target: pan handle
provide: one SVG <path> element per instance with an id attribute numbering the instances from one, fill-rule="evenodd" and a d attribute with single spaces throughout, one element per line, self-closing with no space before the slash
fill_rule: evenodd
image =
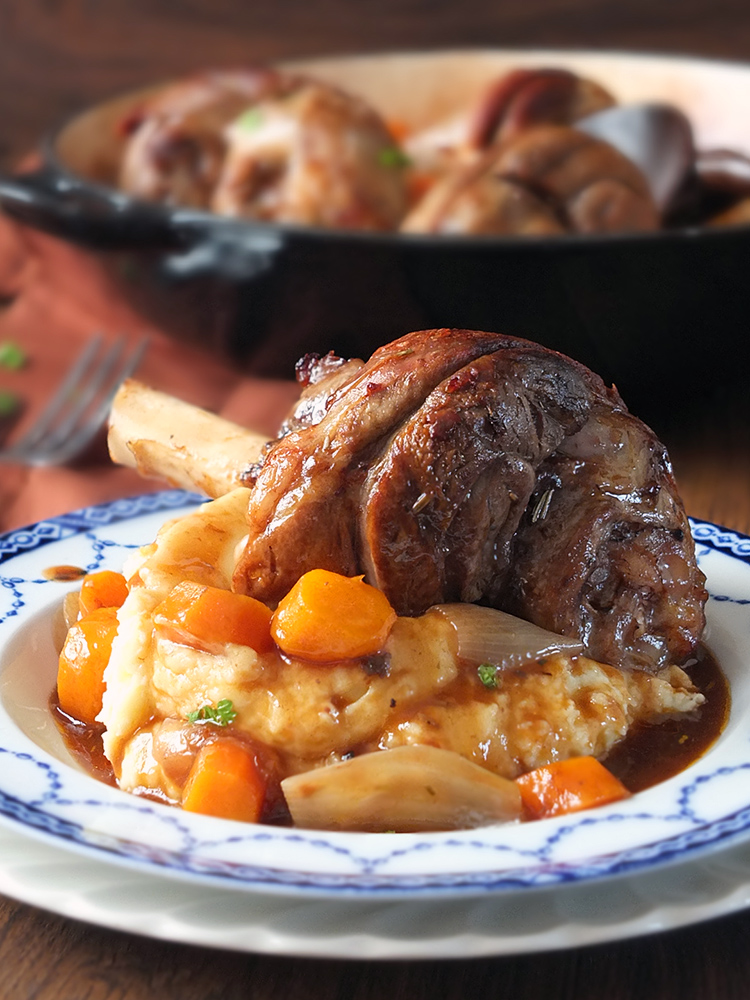
<path id="1" fill-rule="evenodd" d="M 173 224 L 168 212 L 161 206 L 137 202 L 125 195 L 75 178 L 49 166 L 44 166 L 35 171 L 13 175 L 0 175 L 0 207 L 10 216 L 32 227 L 91 249 L 118 250 L 146 248 L 153 249 L 178 249 L 185 246 L 186 234 Z"/>

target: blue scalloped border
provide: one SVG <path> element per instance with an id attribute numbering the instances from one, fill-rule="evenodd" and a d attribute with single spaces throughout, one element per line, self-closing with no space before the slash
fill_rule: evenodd
<path id="1" fill-rule="evenodd" d="M 750 536 L 724 528 L 718 526 L 710 522 L 691 518 L 690 521 L 692 533 L 697 546 L 702 545 L 716 550 L 730 553 L 733 557 L 745 563 L 750 564 Z"/>
<path id="2" fill-rule="evenodd" d="M 550 835 L 540 848 L 523 851 L 483 839 L 481 829 L 458 833 L 436 840 L 410 841 L 407 847 L 398 847 L 400 838 L 388 839 L 395 845 L 373 858 L 328 839 L 324 834 L 250 826 L 247 833 L 208 843 L 195 838 L 177 810 L 155 807 L 136 797 L 125 796 L 115 805 L 94 798 L 78 803 L 56 795 L 62 783 L 53 768 L 29 755 L 18 755 L 47 772 L 51 790 L 40 799 L 29 803 L 0 792 L 0 813 L 25 827 L 52 836 L 56 841 L 109 854 L 113 857 L 170 871 L 258 887 L 335 891 L 355 895 L 454 890 L 492 892 L 555 886 L 626 874 L 665 863 L 704 846 L 714 848 L 747 832 L 750 827 L 750 806 L 716 821 L 702 820 L 689 803 L 699 786 L 737 770 L 750 770 L 750 763 L 701 777 L 684 789 L 679 810 L 670 814 L 641 813 L 627 816 L 617 812 L 574 817 Z M 555 846 L 582 828 L 630 822 L 636 819 L 680 822 L 689 819 L 699 825 L 674 836 L 613 854 L 596 856 L 584 863 L 550 861 Z M 288 854 L 301 844 L 346 857 L 357 870 L 350 874 L 304 872 L 203 857 L 200 849 L 223 844 L 245 844 L 251 857 L 253 846 L 271 842 L 279 843 Z M 124 819 L 153 819 L 167 826 L 182 839 L 179 849 L 163 849 L 121 836 L 115 837 L 89 831 L 79 824 L 47 812 L 51 803 L 65 806 L 78 805 L 118 810 Z M 392 875 L 379 871 L 393 860 L 430 852 L 434 849 L 485 852 L 494 862 L 482 871 L 417 875 Z M 496 866 L 498 854 L 526 854 L 529 865 L 507 869 Z"/>
<path id="3" fill-rule="evenodd" d="M 181 845 L 178 850 L 156 848 L 125 837 L 109 837 L 93 833 L 80 824 L 49 813 L 51 803 L 66 807 L 78 804 L 60 796 L 65 784 L 52 765 L 29 754 L 20 754 L 0 746 L 0 756 L 8 752 L 44 772 L 48 789 L 39 801 L 22 801 L 0 790 L 0 815 L 24 827 L 81 849 L 103 852 L 117 860 L 249 887 L 321 891 L 360 895 L 391 893 L 408 894 L 442 891 L 504 891 L 565 884 L 621 875 L 668 862 L 694 851 L 723 844 L 750 830 L 750 807 L 716 821 L 705 821 L 691 809 L 690 799 L 702 784 L 737 769 L 750 769 L 750 763 L 703 776 L 682 789 L 677 811 L 660 817 L 650 813 L 635 817 L 614 812 L 583 815 L 556 829 L 539 848 L 528 851 L 529 867 L 498 868 L 496 862 L 480 872 L 415 875 L 388 874 L 379 870 L 395 858 L 442 849 L 485 851 L 491 856 L 517 849 L 485 840 L 478 829 L 436 839 L 411 841 L 403 848 L 397 842 L 377 856 L 359 854 L 322 834 L 264 827 L 250 827 L 247 833 L 208 843 L 195 840 L 179 811 L 155 806 L 125 794 L 116 806 L 90 798 L 80 805 L 119 809 L 125 814 L 164 823 L 178 833 Z M 180 490 L 169 490 L 89 507 L 0 536 L 0 565 L 15 557 L 77 534 L 87 534 L 106 525 L 202 502 L 205 498 Z M 585 863 L 563 863 L 550 861 L 553 848 L 566 837 L 583 828 L 636 818 L 698 823 L 689 831 L 640 847 L 590 859 Z M 302 843 L 325 852 L 346 856 L 356 870 L 350 875 L 294 871 L 201 857 L 199 851 L 222 844 L 245 844 L 249 846 L 277 841 L 289 852 Z M 700 555 L 714 549 L 750 565 L 750 538 L 705 521 L 690 520 Z M 0 585 L 18 589 L 19 578 L 0 576 Z M 712 599 L 750 602 L 713 594 Z"/>
<path id="4" fill-rule="evenodd" d="M 0 565 L 22 554 L 87 531 L 134 518 L 138 516 L 181 507 L 186 505 L 205 501 L 205 497 L 182 490 L 171 490 L 152 493 L 87 507 L 0 535 Z"/>

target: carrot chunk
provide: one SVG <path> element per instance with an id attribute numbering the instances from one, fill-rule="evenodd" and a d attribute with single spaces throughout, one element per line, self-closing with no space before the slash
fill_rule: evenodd
<path id="1" fill-rule="evenodd" d="M 127 584 L 123 575 L 114 571 L 105 570 L 85 575 L 83 579 L 79 596 L 79 602 L 80 612 L 82 617 L 99 608 L 112 607 L 117 608 L 122 606 L 128 593 Z"/>
<path id="2" fill-rule="evenodd" d="M 177 585 L 155 610 L 153 618 L 155 628 L 160 635 L 176 642 L 211 652 L 216 651 L 217 647 L 229 643 L 249 646 L 261 653 L 269 651 L 273 645 L 270 631 L 271 611 L 267 606 L 253 598 L 222 589 L 184 581 Z"/>
<path id="3" fill-rule="evenodd" d="M 349 578 L 327 570 L 315 569 L 304 574 L 279 604 L 273 616 L 271 627 L 272 636 L 281 650 L 289 655 L 318 662 L 334 661 L 358 657 L 379 651 L 383 646 L 396 619 L 396 613 L 383 593 L 365 582 L 361 576 Z"/>
<path id="4" fill-rule="evenodd" d="M 390 134 L 396 142 L 402 142 L 409 136 L 412 129 L 405 121 L 398 119 L 391 119 L 386 122 L 386 126 Z"/>
<path id="5" fill-rule="evenodd" d="M 61 709 L 72 717 L 89 724 L 93 723 L 101 710 L 105 684 L 103 675 L 111 654 L 112 643 L 117 631 L 117 608 L 96 608 L 70 628 L 59 658 L 57 682 L 58 701 Z"/>
<path id="6" fill-rule="evenodd" d="M 577 757 L 543 766 L 516 779 L 527 814 L 536 819 L 549 817 L 596 807 L 627 797 L 631 794 L 618 779 L 593 757 Z"/>
<path id="7" fill-rule="evenodd" d="M 202 747 L 192 765 L 182 796 L 182 809 L 208 815 L 248 822 L 258 822 L 262 811 L 266 790 L 266 782 L 253 752 L 241 744 L 231 740 L 218 740 Z"/>

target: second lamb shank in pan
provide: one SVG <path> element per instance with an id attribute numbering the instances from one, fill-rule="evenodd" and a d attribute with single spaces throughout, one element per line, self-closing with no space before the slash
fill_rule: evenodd
<path id="1" fill-rule="evenodd" d="M 630 414 L 616 391 L 579 363 L 526 340 L 476 331 L 439 329 L 414 332 L 377 350 L 367 363 L 328 356 L 303 358 L 298 374 L 305 388 L 296 409 L 255 470 L 248 514 L 249 535 L 235 572 L 234 588 L 271 604 L 282 597 L 306 569 L 325 568 L 352 576 L 360 573 L 385 592 L 399 615 L 417 615 L 438 602 L 476 602 L 509 611 L 551 630 L 582 639 L 589 657 L 624 668 L 653 671 L 688 659 L 703 631 L 706 593 L 686 517 L 664 447 L 643 423 Z"/>

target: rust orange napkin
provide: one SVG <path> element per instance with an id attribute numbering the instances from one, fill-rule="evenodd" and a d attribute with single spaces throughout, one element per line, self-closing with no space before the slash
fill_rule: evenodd
<path id="1" fill-rule="evenodd" d="M 298 392 L 295 383 L 243 377 L 209 351 L 179 343 L 152 326 L 115 295 L 95 258 L 58 240 L 22 226 L 0 215 L 0 345 L 19 347 L 25 361 L 18 370 L 0 366 L 0 388 L 20 399 L 24 409 L 5 435 L 14 438 L 31 424 L 64 372 L 88 338 L 98 332 L 111 339 L 124 334 L 135 342 L 147 334 L 150 343 L 135 378 L 261 432 L 273 435 Z M 134 471 L 113 467 L 108 458 L 103 431 L 99 439 L 69 467 L 31 468 L 0 464 L 0 530 L 5 531 L 80 507 L 165 487 L 164 483 L 143 481 Z"/>

